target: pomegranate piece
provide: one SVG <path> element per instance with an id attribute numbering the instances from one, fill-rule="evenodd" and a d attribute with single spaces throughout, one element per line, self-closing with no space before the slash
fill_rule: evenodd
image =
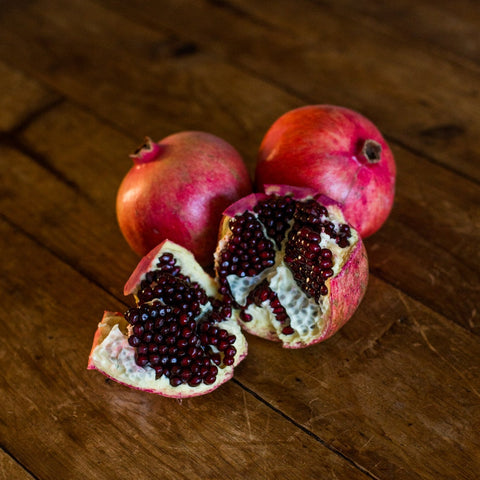
<path id="1" fill-rule="evenodd" d="M 133 250 L 140 255 L 145 255 L 158 244 L 167 239 L 183 246 L 193 253 L 199 263 L 204 266 L 212 266 L 218 227 L 224 209 L 233 202 L 253 191 L 251 181 L 246 167 L 239 153 L 229 144 L 220 138 L 205 132 L 187 131 L 171 135 L 157 143 L 147 138 L 145 144 L 131 156 L 134 164 L 121 183 L 117 194 L 116 209 L 119 226 L 126 240 Z"/>
<path id="2" fill-rule="evenodd" d="M 215 267 L 220 292 L 234 309 L 239 311 L 239 320 L 245 331 L 267 339 L 281 341 L 286 348 L 300 348 L 317 343 L 331 336 L 348 321 L 362 300 L 368 281 L 368 262 L 363 242 L 355 229 L 346 223 L 339 205 L 328 197 L 316 194 L 313 190 L 279 185 L 265 186 L 265 193 L 252 194 L 238 201 L 225 211 L 220 230 L 220 239 L 215 256 Z"/>
<path id="3" fill-rule="evenodd" d="M 373 123 L 359 113 L 343 107 L 328 105 L 309 105 L 292 110 L 279 117 L 271 126 L 262 140 L 258 155 L 255 176 L 256 187 L 260 192 L 265 184 L 286 184 L 312 188 L 337 201 L 342 207 L 346 220 L 357 229 L 360 235 L 364 238 L 376 232 L 384 223 L 392 209 L 394 197 L 396 168 L 393 155 L 386 141 Z"/>
<path id="4" fill-rule="evenodd" d="M 133 294 L 137 303 L 123 314 L 106 311 L 95 335 L 88 365 L 88 369 L 96 369 L 124 385 L 169 397 L 183 398 L 201 395 L 212 391 L 232 377 L 234 369 L 247 353 L 247 344 L 231 307 L 221 301 L 215 281 L 203 271 L 190 252 L 170 241 L 165 241 L 143 258 L 125 285 L 125 294 Z"/>

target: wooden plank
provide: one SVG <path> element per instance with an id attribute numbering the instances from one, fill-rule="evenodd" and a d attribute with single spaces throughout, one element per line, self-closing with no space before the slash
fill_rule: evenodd
<path id="1" fill-rule="evenodd" d="M 118 298 L 123 298 L 123 285 L 139 259 L 129 248 L 117 227 L 114 208 L 104 209 L 92 204 L 92 201 L 57 175 L 51 174 L 49 170 L 16 150 L 0 146 L 0 155 L 9 161 L 9 176 L 0 176 L 0 209 L 3 218 L 27 233 L 30 237 L 43 244 L 58 256 L 96 283 L 108 289 Z M 108 191 L 107 195 L 114 196 L 114 192 Z M 22 189 L 16 188 L 21 183 Z"/>
<path id="2" fill-rule="evenodd" d="M 327 438 L 328 445 L 372 471 L 375 476 L 391 478 L 431 478 L 422 474 L 422 470 L 441 479 L 440 471 L 451 461 L 455 468 L 471 470 L 478 465 L 475 453 L 478 442 L 476 431 L 461 423 L 462 416 L 475 419 L 478 364 L 477 360 L 478 338 L 469 338 L 468 333 L 377 279 L 372 278 L 367 296 L 355 317 L 334 339 L 320 346 L 298 352 L 283 352 L 275 345 L 252 338 L 250 355 L 237 377 L 240 382 L 322 439 Z M 115 277 L 103 267 L 112 264 L 114 255 L 126 255 L 119 233 L 112 228 L 114 219 L 108 220 L 108 210 L 99 211 L 97 205 L 107 205 L 100 199 L 87 203 L 42 169 L 37 172 L 29 159 L 12 152 L 3 155 L 14 155 L 18 178 L 28 169 L 33 180 L 27 189 L 43 200 L 37 220 L 31 219 L 31 232 L 42 232 L 43 218 L 52 215 L 49 231 L 36 238 L 73 265 L 80 264 L 89 277 L 119 294 L 130 262 L 117 262 Z M 71 125 L 81 135 L 83 124 L 96 130 L 100 138 L 111 138 L 110 129 L 102 126 L 67 104 L 63 104 L 31 125 L 22 136 L 21 140 L 47 154 L 56 168 L 61 168 L 61 157 L 69 155 L 70 149 L 53 147 L 55 138 L 61 137 L 62 125 Z M 19 222 L 23 210 L 25 218 L 30 218 L 26 199 L 18 193 L 11 203 L 0 205 L 3 212 L 8 212 L 12 223 Z M 84 180 L 78 179 L 80 191 L 88 193 L 98 155 L 92 154 L 83 159 Z M 450 441 L 445 432 L 451 422 L 453 436 L 464 456 L 458 457 L 464 467 L 445 452 Z M 404 258 L 405 269 L 419 257 L 402 257 L 403 244 L 400 240 L 395 252 L 398 258 L 391 256 L 385 260 L 400 267 Z M 369 246 L 374 256 L 392 247 L 379 241 Z M 468 203 L 471 199 L 467 188 L 461 188 L 455 201 Z M 433 411 L 441 421 L 437 425 L 429 415 L 432 406 L 430 394 L 439 402 Z M 402 215 L 408 215 L 409 201 L 400 195 Z M 439 179 L 453 175 L 435 166 Z M 420 467 L 418 451 L 431 459 Z M 442 245 L 429 247 L 431 252 L 443 251 Z M 105 157 L 115 171 L 115 160 Z M 408 179 L 401 181 L 401 190 L 405 190 Z M 419 449 L 416 438 L 420 438 L 425 446 Z M 412 243 L 419 245 L 418 237 L 412 235 Z M 380 392 L 381 398 L 373 398 L 373 392 Z M 460 221 L 463 217 L 452 217 L 451 222 Z M 449 299 L 442 296 L 444 309 Z M 397 229 L 401 217 L 393 222 Z M 392 421 L 388 407 L 395 414 Z M 410 166 L 418 160 L 412 156 Z M 427 189 L 425 195 L 436 195 Z M 374 261 L 381 265 L 381 256 Z M 102 269 L 95 265 L 100 260 Z M 412 422 L 416 428 L 407 428 Z M 447 265 L 448 257 L 441 264 Z M 465 274 L 466 270 L 453 275 Z"/>
<path id="3" fill-rule="evenodd" d="M 0 19 L 0 57 L 79 103 L 86 106 L 98 116 L 108 121 L 142 141 L 146 134 L 159 139 L 175 131 L 193 129 L 209 131 L 230 141 L 241 138 L 236 147 L 246 156 L 251 156 L 260 141 L 262 132 L 258 131 L 257 124 L 267 125 L 273 115 L 280 114 L 272 99 L 280 97 L 287 103 L 293 99 L 281 90 L 271 92 L 267 83 L 226 64 L 205 52 L 198 52 L 188 40 L 163 29 L 153 29 L 125 19 L 88 0 L 74 1 L 68 4 L 54 0 L 43 0 L 17 8 L 12 5 Z M 128 42 L 123 38 L 128 31 Z M 246 160 L 251 164 L 253 157 Z"/>
<path id="4" fill-rule="evenodd" d="M 480 467 L 480 387 L 478 323 L 478 166 L 470 160 L 478 156 L 475 131 L 479 125 L 475 110 L 477 68 L 455 58 L 439 59 L 408 37 L 399 41 L 388 29 L 377 33 L 364 27 L 375 22 L 358 14 L 346 15 L 303 0 L 265 5 L 261 2 L 169 2 L 162 4 L 161 21 L 154 14 L 158 4 L 142 4 L 149 14 L 128 11 L 125 3 L 111 2 L 119 9 L 108 11 L 101 2 L 41 0 L 37 2 L 8 2 L 0 17 L 0 58 L 23 73 L 18 83 L 29 83 L 37 93 L 24 95 L 16 90 L 22 108 L 9 108 L 0 154 L 7 166 L 0 176 L 0 290 L 2 294 L 0 356 L 0 439 L 11 462 L 38 478 L 129 478 L 133 476 L 208 478 L 364 478 L 427 479 L 476 478 Z M 128 164 L 118 160 L 149 124 L 157 136 L 210 122 L 215 132 L 240 145 L 252 170 L 255 150 L 265 125 L 286 107 L 331 93 L 331 98 L 370 110 L 381 100 L 376 119 L 386 125 L 399 159 L 399 187 L 395 209 L 385 228 L 367 243 L 374 271 L 389 283 L 373 275 L 365 300 L 351 322 L 332 339 L 311 349 L 289 352 L 250 336 L 250 354 L 237 373 L 236 379 L 207 397 L 179 402 L 131 391 L 84 369 L 93 331 L 103 308 L 125 308 L 120 288 L 137 259 L 127 248 L 115 224 L 112 202 L 117 184 Z M 44 113 L 43 94 L 53 88 L 89 109 L 90 114 L 66 102 Z M 408 154 L 423 136 L 422 155 Z M 459 95 L 459 111 L 447 111 Z M 460 171 L 464 179 L 437 164 Z"/>
<path id="5" fill-rule="evenodd" d="M 480 192 L 475 184 L 400 148 L 394 149 L 398 162 L 398 184 L 394 208 L 391 217 L 383 228 L 366 242 L 372 271 L 387 281 L 474 332 L 479 333 L 478 306 L 480 302 L 479 281 L 480 257 L 476 246 L 479 242 Z M 28 226 L 30 233 L 37 235 L 43 231 L 42 241 L 80 265 L 88 275 L 99 279 L 107 285 L 115 284 L 115 278 L 126 278 L 129 272 L 127 268 L 117 269 L 122 265 L 132 269 L 137 259 L 129 251 L 119 232 L 114 215 L 115 194 L 122 177 L 130 167 L 131 162 L 127 155 L 133 148 L 134 142 L 127 137 L 104 125 L 91 115 L 65 103 L 40 118 L 21 133 L 20 138 L 29 151 L 38 152 L 60 176 L 75 184 L 77 190 L 101 208 L 102 212 L 90 212 L 87 221 L 81 217 L 89 206 L 78 209 L 73 190 L 60 186 L 63 196 L 53 198 L 46 193 L 52 180 L 35 181 L 28 187 L 39 198 L 49 199 L 53 204 L 43 203 L 44 214 L 59 231 L 53 238 L 42 226 L 45 222 L 42 216 L 34 216 L 29 195 L 18 192 L 0 199 L 0 208 L 7 212 L 12 221 Z M 101 262 L 101 272 L 95 258 L 99 255 L 98 246 L 92 241 L 95 236 L 102 238 L 102 254 L 114 268 L 108 273 Z M 19 171 L 21 163 L 18 159 L 11 175 L 19 180 L 31 167 L 27 164 Z M 62 239 L 66 235 L 72 238 L 70 228 L 74 231 L 76 250 Z M 457 193 L 439 205 L 442 193 L 453 190 Z M 67 212 L 64 198 L 71 198 L 75 204 Z M 78 230 L 85 230 L 88 235 L 81 235 Z M 430 182 L 418 182 L 427 177 Z"/>
<path id="6" fill-rule="evenodd" d="M 0 480 L 31 480 L 34 478 L 26 471 L 11 457 L 7 454 L 4 450 L 0 449 Z"/>
<path id="7" fill-rule="evenodd" d="M 477 226 L 478 211 L 474 206 L 479 204 L 477 185 L 455 177 L 401 148 L 395 148 L 399 170 L 399 185 L 394 213 L 391 220 L 380 234 L 369 241 L 373 249 L 385 246 L 371 255 L 372 269 L 390 282 L 402 288 L 414 297 L 427 302 L 437 310 L 474 331 L 478 331 L 478 314 L 479 292 L 475 287 L 478 283 L 478 255 L 475 246 L 478 241 Z M 251 108 L 250 112 L 263 111 L 263 117 L 249 117 L 249 128 L 239 131 L 237 122 L 225 121 L 223 105 L 215 105 L 218 93 L 232 84 L 235 70 L 202 55 L 203 63 L 190 58 L 163 60 L 163 68 L 168 72 L 180 65 L 188 66 L 188 76 L 194 76 L 187 82 L 180 82 L 175 97 L 166 97 L 162 105 L 167 111 L 158 115 L 154 112 L 138 111 L 128 117 L 136 122 L 133 132 L 145 132 L 143 125 L 155 125 L 161 136 L 171 132 L 167 124 L 175 116 L 178 130 L 192 128 L 190 116 L 186 119 L 183 107 L 176 115 L 171 112 L 178 106 L 177 98 L 184 98 L 186 106 L 191 84 L 201 81 L 204 88 L 201 96 L 203 103 L 213 106 L 212 125 L 218 134 L 217 126 L 222 125 L 229 140 L 238 148 L 248 153 L 244 156 L 253 172 L 254 152 L 260 139 L 259 132 L 268 125 L 264 116 L 287 110 L 296 102 L 295 98 L 259 81 L 255 86 L 261 89 L 261 98 L 269 100 L 256 109 Z M 101 141 L 95 133 L 98 121 L 90 130 L 81 129 L 77 141 L 80 147 L 70 148 L 68 157 L 60 153 L 60 149 L 67 148 L 71 137 L 79 128 L 78 122 L 72 130 L 65 128 L 61 136 L 57 125 L 56 134 L 49 135 L 50 125 L 45 123 L 43 132 L 39 126 L 37 137 L 46 136 L 51 139 L 49 146 L 42 149 L 42 153 L 47 156 L 54 147 L 58 153 L 57 162 L 65 166 L 65 158 L 72 159 L 72 164 L 90 153 L 81 147 L 90 139 Z M 97 176 L 84 176 L 93 188 L 111 188 L 122 177 L 118 174 L 104 174 L 95 163 L 94 167 L 108 185 L 90 181 Z M 455 200 L 437 208 L 437 193 L 444 189 L 455 189 L 463 198 L 461 202 Z M 250 92 L 252 85 L 247 76 L 239 74 L 236 82 L 239 91 Z M 419 186 L 417 182 L 421 171 L 426 178 L 434 178 L 442 184 L 442 189 L 427 184 Z M 113 20 L 99 8 L 95 15 L 109 25 Z M 463 297 L 457 302 L 451 302 L 450 298 L 458 296 L 456 285 L 462 285 Z M 136 34 L 146 42 L 151 34 L 137 27 Z M 204 115 L 193 120 L 198 128 L 205 128 Z M 419 210 L 425 212 L 430 221 L 417 222 Z M 251 114 L 237 109 L 232 116 L 246 118 Z M 415 256 L 417 251 L 424 251 L 424 260 L 420 266 Z M 114 202 L 113 193 L 105 202 L 105 209 L 110 209 Z M 438 258 L 449 257 L 449 265 L 438 266 Z M 245 105 L 245 97 L 232 99 L 234 105 Z M 152 72 L 152 77 L 145 80 L 145 85 L 158 78 L 158 72 Z M 130 143 L 123 141 L 124 152 L 131 150 Z M 121 99 L 124 94 L 113 90 L 111 95 Z M 111 152 L 119 158 L 123 153 L 120 148 Z M 129 166 L 126 156 L 122 156 L 126 171 Z M 244 25 L 245 19 L 236 17 L 236 23 Z M 91 155 L 103 157 L 107 154 L 96 151 Z M 69 178 L 74 170 L 68 166 L 69 172 L 63 172 Z M 409 242 L 404 241 L 403 232 L 409 233 Z M 216 76 L 206 74 L 215 68 Z M 101 62 L 107 62 L 108 50 Z M 439 248 L 431 252 L 431 243 Z M 136 98 L 128 98 L 127 102 L 136 102 Z M 111 100 L 111 104 L 117 106 L 120 102 Z M 411 278 L 417 278 L 420 282 L 412 283 Z M 80 89 L 80 96 L 85 97 L 86 93 Z M 130 73 L 126 68 L 124 79 Z M 186 11 L 184 21 L 190 17 Z M 109 111 L 114 117 L 118 112 Z M 108 149 L 115 147 L 111 142 Z M 410 263 L 405 261 L 410 255 Z"/>
<path id="8" fill-rule="evenodd" d="M 374 2 L 358 2 L 346 0 L 331 2 L 321 2 L 341 15 L 359 18 L 358 13 L 363 17 L 363 21 L 370 22 L 371 28 L 379 28 L 390 32 L 394 35 L 403 37 L 408 36 L 410 41 L 415 41 L 425 48 L 442 50 L 434 53 L 446 55 L 453 53 L 456 58 L 465 58 L 478 64 L 480 56 L 480 42 L 478 36 L 478 31 L 480 27 L 480 10 L 477 3 L 466 0 L 455 1 L 457 2 L 424 0 L 420 2 L 410 2 L 406 0 L 401 0 L 394 3 Z"/>
<path id="9" fill-rule="evenodd" d="M 198 43 L 237 65 L 295 93 L 305 103 L 336 103 L 359 110 L 374 121 L 389 138 L 478 181 L 480 177 L 479 163 L 470 161 L 480 154 L 476 134 L 480 124 L 474 106 L 477 102 L 479 70 L 476 66 L 445 58 L 421 48 L 407 36 L 395 39 L 382 28 L 375 28 L 344 14 L 336 16 L 321 3 L 304 0 L 293 2 L 282 0 L 272 5 L 266 2 L 246 1 L 216 2 L 214 6 L 207 0 L 195 3 L 174 1 L 141 3 L 110 0 L 109 5 L 129 18 L 156 28 L 166 28 L 180 35 L 187 35 Z M 197 18 L 208 18 L 209 22 L 198 22 Z M 265 41 L 265 30 L 269 40 Z"/>
<path id="10" fill-rule="evenodd" d="M 390 218 L 379 232 L 366 240 L 371 271 L 415 298 L 475 333 L 480 335 L 480 321 L 478 309 L 480 302 L 480 254 L 476 246 L 480 241 L 480 188 L 474 183 L 454 175 L 445 169 L 436 167 L 403 149 L 394 149 L 398 162 L 397 187 L 394 208 Z M 452 192 L 447 197 L 444 192 Z"/>
<path id="11" fill-rule="evenodd" d="M 0 412 L 0 437 L 5 448 L 38 478 L 100 479 L 155 478 L 169 479 L 242 478 L 262 478 L 266 476 L 290 479 L 298 478 L 298 467 L 306 478 L 371 478 L 363 469 L 322 445 L 320 441 L 302 430 L 231 381 L 209 395 L 181 402 L 128 389 L 86 369 L 87 358 L 96 324 L 104 308 L 121 309 L 125 307 L 50 253 L 0 220 L 0 247 L 4 259 L 1 264 L 0 287 L 4 294 L 0 314 L 3 330 L 0 359 L 2 408 Z"/>
<path id="12" fill-rule="evenodd" d="M 9 67 L 0 61 L 0 89 L 3 93 L 0 97 L 0 133 L 4 133 L 12 130 L 19 126 L 34 113 L 41 111 L 50 105 L 56 102 L 59 98 L 57 94 L 20 72 Z"/>
<path id="13" fill-rule="evenodd" d="M 240 378 L 242 382 L 273 405 L 355 461 L 368 466 L 371 473 L 378 478 L 413 479 L 475 479 L 480 468 L 480 366 L 478 359 L 480 340 L 373 277 L 364 301 L 352 320 L 330 340 L 305 350 L 280 352 L 278 345 L 249 337 L 250 353 Z"/>

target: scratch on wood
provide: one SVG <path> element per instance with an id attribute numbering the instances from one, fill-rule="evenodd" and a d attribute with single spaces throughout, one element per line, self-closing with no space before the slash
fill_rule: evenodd
<path id="1" fill-rule="evenodd" d="M 370 443 L 374 437 L 374 435 L 372 435 L 359 449 L 359 453 L 361 453 Z"/>
<path id="2" fill-rule="evenodd" d="M 247 403 L 246 394 L 244 390 L 243 389 L 242 395 L 243 393 L 243 399 L 245 411 L 245 416 L 248 430 L 248 434 L 249 440 L 253 440 L 253 437 L 251 429 L 251 425 L 250 421 L 248 408 Z"/>
<path id="3" fill-rule="evenodd" d="M 419 323 L 413 314 L 412 315 L 411 309 L 401 293 L 402 292 L 398 292 L 399 297 L 402 302 L 407 310 L 410 318 L 414 324 L 428 348 L 444 362 L 448 366 L 458 375 L 478 398 L 480 398 L 480 392 L 471 383 L 460 370 L 448 361 L 448 359 L 441 354 L 430 341 L 426 333 L 427 328 Z"/>
<path id="4" fill-rule="evenodd" d="M 472 327 L 472 329 L 476 327 L 474 320 L 477 315 L 477 309 L 473 307 L 470 318 L 468 318 L 468 322 L 471 329 Z"/>

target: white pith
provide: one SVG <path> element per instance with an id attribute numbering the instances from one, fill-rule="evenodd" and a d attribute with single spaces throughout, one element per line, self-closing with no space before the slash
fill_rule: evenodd
<path id="1" fill-rule="evenodd" d="M 191 387 L 186 384 L 182 384 L 176 387 L 171 386 L 168 378 L 162 375 L 159 379 L 155 379 L 155 370 L 148 366 L 142 368 L 135 363 L 135 349 L 129 345 L 126 331 L 128 324 L 122 315 L 107 311 L 97 328 L 102 332 L 99 338 L 98 343 L 92 350 L 90 357 L 89 368 L 95 368 L 117 381 L 131 387 L 177 398 L 199 395 L 212 390 L 232 377 L 234 368 L 245 356 L 247 347 L 245 339 L 237 322 L 231 319 L 221 322 L 218 326 L 236 337 L 234 345 L 237 350 L 234 366 L 218 366 L 218 371 L 215 383 L 210 385 L 201 384 L 195 387 Z"/>
<path id="2" fill-rule="evenodd" d="M 259 284 L 266 279 L 270 287 L 276 294 L 290 319 L 290 323 L 279 322 L 270 304 L 270 300 L 265 301 L 259 306 L 250 303 L 245 312 L 253 317 L 251 321 L 244 323 L 247 330 L 253 331 L 260 336 L 267 338 L 276 337 L 286 344 L 301 343 L 307 345 L 320 336 L 325 327 L 325 319 L 330 307 L 330 282 L 338 275 L 358 240 L 358 233 L 352 227 L 349 247 L 343 248 L 339 247 L 329 235 L 322 232 L 319 244 L 322 248 L 327 248 L 331 250 L 334 263 L 332 269 L 334 274 L 325 282 L 329 290 L 329 295 L 320 296 L 318 304 L 313 297 L 308 297 L 296 283 L 291 271 L 283 261 L 286 241 L 283 242 L 281 250 L 276 253 L 276 260 L 274 265 L 254 277 L 246 277 L 240 278 L 234 275 L 227 276 L 227 280 L 234 298 L 239 305 L 245 306 L 247 295 Z M 341 210 L 330 205 L 328 219 L 335 225 L 335 229 L 345 222 Z M 283 328 L 288 324 L 294 329 L 294 333 L 286 335 L 282 333 Z M 227 232 L 223 244 L 227 243 L 231 232 Z M 264 228 L 264 235 L 268 238 Z"/>

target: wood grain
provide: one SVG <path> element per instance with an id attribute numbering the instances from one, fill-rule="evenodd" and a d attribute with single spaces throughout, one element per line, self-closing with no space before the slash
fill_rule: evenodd
<path id="1" fill-rule="evenodd" d="M 473 457 L 477 448 L 475 428 L 467 435 L 461 417 L 463 410 L 452 410 L 452 405 L 466 400 L 465 391 L 471 391 L 471 397 L 465 405 L 475 404 L 475 396 L 480 390 L 477 379 L 476 356 L 468 358 L 468 353 L 480 349 L 480 344 L 445 319 L 441 320 L 439 346 L 431 346 L 428 337 L 423 338 L 422 333 L 431 329 L 440 320 L 431 312 L 426 312 L 407 296 L 378 280 L 372 279 L 369 288 L 369 295 L 352 321 L 335 339 L 346 342 L 330 352 L 320 348 L 301 353 L 291 362 L 277 346 L 255 341 L 244 368 L 259 366 L 258 370 L 237 373 L 238 381 L 320 438 L 325 439 L 325 422 L 317 432 L 310 419 L 325 414 L 311 411 L 318 399 L 332 408 L 343 394 L 345 399 L 332 411 L 341 411 L 341 418 L 329 418 L 326 422 L 337 425 L 327 443 L 360 464 L 376 464 L 381 457 L 390 461 L 373 474 L 381 476 L 383 470 L 401 479 L 402 457 L 394 459 L 395 449 L 391 449 L 384 439 L 401 436 L 411 420 L 410 416 L 414 406 L 420 418 L 415 434 L 416 438 L 431 438 L 432 426 L 422 418 L 432 410 L 429 402 L 423 411 L 421 399 L 411 397 L 412 404 L 406 406 L 396 398 L 398 391 L 421 393 L 424 379 L 417 371 L 417 364 L 425 365 L 431 377 L 429 384 L 444 383 L 453 387 L 434 393 L 444 400 L 435 415 L 447 424 L 454 423 L 463 433 L 462 450 Z M 78 197 L 77 191 L 86 191 L 95 174 L 102 147 L 90 143 L 88 158 L 92 159 L 91 165 L 85 165 L 83 179 L 77 179 L 77 189 L 70 188 L 56 176 L 15 152 L 4 152 L 4 156 L 15 156 L 13 175 L 19 179 L 28 171 L 32 181 L 27 191 L 44 199 L 45 212 L 37 211 L 37 219 L 27 227 L 40 233 L 50 215 L 48 230 L 41 239 L 55 255 L 71 263 L 85 275 L 105 285 L 116 284 L 116 296 L 121 299 L 121 288 L 130 270 L 126 265 L 134 263 L 133 255 L 126 254 L 131 260 L 115 261 L 113 253 L 124 250 L 122 237 L 114 227 L 113 214 L 99 214 L 94 205 L 102 205 L 101 212 L 108 212 L 107 201 L 99 190 L 99 197 L 89 201 Z M 97 133 L 97 140 L 111 135 L 110 128 L 105 129 L 71 106 L 63 104 L 29 126 L 20 138 L 33 149 L 36 145 L 43 155 L 48 155 L 56 169 L 62 165 L 60 157 L 71 151 L 62 145 L 54 145 L 53 138 L 59 138 L 64 125 L 74 125 L 78 135 L 86 134 L 93 128 Z M 331 368 L 326 373 L 317 367 L 330 358 L 342 358 L 341 351 L 348 351 L 352 358 L 342 359 L 350 367 L 359 361 L 357 369 L 366 368 L 355 378 L 344 383 L 349 372 Z M 387 349 L 388 359 L 381 355 L 373 372 L 366 363 L 377 347 L 396 330 L 402 332 L 394 342 L 396 353 Z M 385 433 L 386 426 L 378 426 L 386 414 L 384 410 L 377 411 L 378 401 L 399 404 L 398 419 L 387 426 L 393 431 Z M 6 210 L 10 212 L 12 222 L 19 221 L 18 215 L 33 216 L 28 209 L 28 200 L 16 194 Z M 469 340 L 471 345 L 463 347 L 466 357 L 456 353 L 456 360 L 443 357 L 452 350 L 449 338 Z M 431 458 L 432 475 L 441 475 L 434 467 L 439 459 L 436 448 L 445 456 L 446 445 L 434 445 L 430 452 L 428 444 L 422 454 Z M 355 425 L 377 425 L 366 433 L 355 432 Z M 347 408 L 354 395 L 362 397 L 357 408 L 351 405 L 352 411 Z M 352 434 L 339 443 L 336 435 L 345 429 Z M 418 461 L 417 444 L 407 446 L 414 449 L 407 457 Z M 389 393 L 384 390 L 392 378 L 397 378 L 394 390 Z M 395 260 L 399 266 L 409 265 L 407 255 Z M 276 405 L 275 398 L 286 398 L 292 399 L 285 405 Z M 369 392 L 382 392 L 382 398 L 377 401 L 369 396 Z M 368 433 L 372 449 L 361 446 Z M 106 157 L 103 169 L 118 163 Z M 449 370 L 435 367 L 439 357 Z M 391 266 L 394 252 L 389 245 L 390 256 L 386 260 Z M 325 392 L 326 384 L 333 390 L 331 399 Z M 267 387 L 261 379 L 266 373 L 269 380 Z M 419 323 L 418 316 L 427 320 L 426 326 Z M 434 392 L 423 392 L 424 400 Z M 373 255 L 378 254 L 377 248 L 372 245 Z M 295 379 L 289 385 L 284 379 Z M 400 415 L 405 408 L 406 418 Z M 415 465 L 409 465 L 409 474 Z M 102 263 L 94 264 L 101 257 Z M 305 411 L 312 412 L 305 418 Z M 102 308 L 111 308 L 107 303 Z M 70 153 L 75 156 L 74 147 Z"/>
<path id="2" fill-rule="evenodd" d="M 2 450 L 0 450 L 0 479 L 5 480 L 31 480 L 34 478 L 26 471 L 11 457 Z"/>
<path id="3" fill-rule="evenodd" d="M 0 479 L 236 478 L 422 480 L 477 480 L 480 469 L 480 327 L 478 311 L 480 303 L 480 206 L 478 129 L 478 31 L 480 10 L 474 2 L 399 1 L 394 4 L 307 0 L 270 2 L 246 0 L 153 1 L 95 0 L 6 0 L 0 8 L 0 315 L 3 333 L 0 337 Z M 148 134 L 157 140 L 177 130 L 202 129 L 223 137 L 241 152 L 253 177 L 260 138 L 275 118 L 289 109 L 308 103 L 337 103 L 362 111 L 384 131 L 397 159 L 398 177 L 394 209 L 383 229 L 366 241 L 371 273 L 367 295 L 351 321 L 331 339 L 314 347 L 293 352 L 249 335 L 249 355 L 239 367 L 233 380 L 209 395 L 181 402 L 127 389 L 85 368 L 93 334 L 104 309 L 123 311 L 132 301 L 122 295 L 124 282 L 138 261 L 118 230 L 114 206 L 117 187 L 132 163 L 128 156 Z"/>
<path id="4" fill-rule="evenodd" d="M 121 310 L 125 307 L 53 255 L 4 222 L 0 222 L 0 245 L 6 261 L 2 262 L 0 288 L 7 294 L 2 306 L 13 320 L 4 324 L 4 334 L 0 340 L 3 354 L 1 358 L 3 407 L 0 414 L 0 436 L 5 447 L 41 478 L 123 478 L 157 476 L 168 479 L 183 476 L 194 479 L 215 478 L 264 478 L 266 473 L 288 479 L 297 478 L 296 467 L 290 460 L 295 457 L 307 478 L 329 476 L 333 471 L 338 478 L 368 478 L 351 461 L 347 461 L 307 433 L 300 430 L 233 382 L 207 396 L 178 402 L 150 394 L 143 394 L 105 380 L 102 375 L 86 370 L 86 363 L 96 323 L 100 320 L 104 307 Z M 14 253 L 20 249 L 22 257 Z"/>
<path id="5" fill-rule="evenodd" d="M 414 42 L 429 50 L 435 49 L 435 55 L 452 56 L 457 61 L 467 59 L 478 64 L 480 49 L 480 43 L 477 33 L 480 23 L 480 13 L 471 1 L 465 0 L 453 3 L 446 1 L 433 1 L 429 0 L 412 4 L 407 1 L 397 1 L 394 5 L 381 2 L 355 2 L 347 0 L 338 2 L 328 2 L 330 8 L 334 8 L 341 14 L 348 12 L 353 16 L 360 14 L 364 19 L 379 28 L 397 35 L 403 32 L 403 37 L 408 36 L 410 42 Z"/>
<path id="6" fill-rule="evenodd" d="M 364 302 L 353 318 L 340 333 L 318 347 L 307 351 L 279 352 L 279 346 L 257 340 L 250 340 L 250 354 L 239 379 L 275 406 L 357 462 L 371 467 L 371 473 L 380 478 L 410 479 L 415 478 L 450 478 L 453 469 L 460 478 L 475 478 L 480 449 L 478 405 L 480 390 L 478 355 L 480 341 L 460 328 L 377 280 L 372 279 Z M 452 470 L 444 472 L 446 463 Z"/>
<path id="7" fill-rule="evenodd" d="M 476 184 L 459 176 L 401 148 L 394 148 L 399 170 L 397 192 L 394 208 L 390 218 L 382 230 L 366 242 L 372 271 L 388 282 L 402 289 L 415 298 L 426 301 L 436 310 L 476 333 L 479 329 L 477 307 L 480 302 L 479 282 L 480 258 L 476 245 L 480 239 L 480 193 Z M 106 126 L 87 113 L 66 103 L 49 112 L 20 132 L 21 143 L 44 158 L 48 158 L 50 167 L 62 178 L 71 183 L 94 203 L 100 205 L 105 218 L 89 219 L 91 235 L 108 228 L 115 237 L 115 245 L 111 244 L 107 247 L 109 232 L 103 232 L 106 259 L 110 252 L 117 252 L 124 242 L 119 235 L 114 216 L 115 193 L 122 178 L 132 165 L 127 153 L 133 151 L 136 142 Z M 456 195 L 439 204 L 439 199 L 443 190 L 448 189 L 455 184 Z M 20 201 L 17 197 L 7 209 L 12 212 L 18 207 L 20 216 L 25 208 L 21 204 L 29 201 L 27 197 Z M 56 217 L 60 227 L 64 226 L 63 213 L 52 204 L 49 215 Z M 45 182 L 36 182 L 31 188 L 48 188 Z M 462 302 L 452 302 L 451 297 L 460 294 Z M 83 165 L 82 170 L 75 170 L 74 165 L 81 161 Z M 99 177 L 105 179 L 98 183 L 93 180 Z M 133 265 L 134 259 L 130 255 L 129 266 Z M 430 182 L 421 182 L 422 178 L 429 178 Z M 81 225 L 75 220 L 74 229 Z M 80 138 L 87 139 L 79 146 Z M 80 227 L 89 230 L 88 224 Z M 240 138 L 234 144 L 242 143 Z M 39 197 L 45 193 L 38 191 Z M 60 198 L 52 198 L 56 203 Z M 65 216 L 73 220 L 72 215 Z"/>
<path id="8" fill-rule="evenodd" d="M 381 20 L 365 22 L 344 14 L 332 13 L 320 2 L 301 0 L 294 3 L 284 0 L 275 3 L 273 7 L 265 2 L 248 1 L 214 2 L 214 9 L 209 1 L 196 2 L 193 6 L 188 2 L 148 2 L 148 9 L 139 8 L 132 2 L 109 0 L 116 12 L 123 11 L 128 18 L 138 18 L 145 24 L 172 29 L 177 33 L 187 31 L 201 45 L 205 45 L 235 65 L 240 66 L 300 97 L 304 103 L 336 103 L 360 110 L 377 123 L 389 138 L 478 181 L 480 177 L 478 162 L 471 162 L 471 158 L 478 155 L 475 139 L 479 119 L 470 108 L 471 102 L 478 102 L 479 68 L 426 52 L 399 28 L 394 37 L 384 30 Z M 209 22 L 196 22 L 197 17 L 208 14 Z M 266 29 L 269 33 L 270 42 L 262 41 Z M 144 12 L 156 12 L 153 16 Z M 221 34 L 222 42 L 216 41 Z"/>

